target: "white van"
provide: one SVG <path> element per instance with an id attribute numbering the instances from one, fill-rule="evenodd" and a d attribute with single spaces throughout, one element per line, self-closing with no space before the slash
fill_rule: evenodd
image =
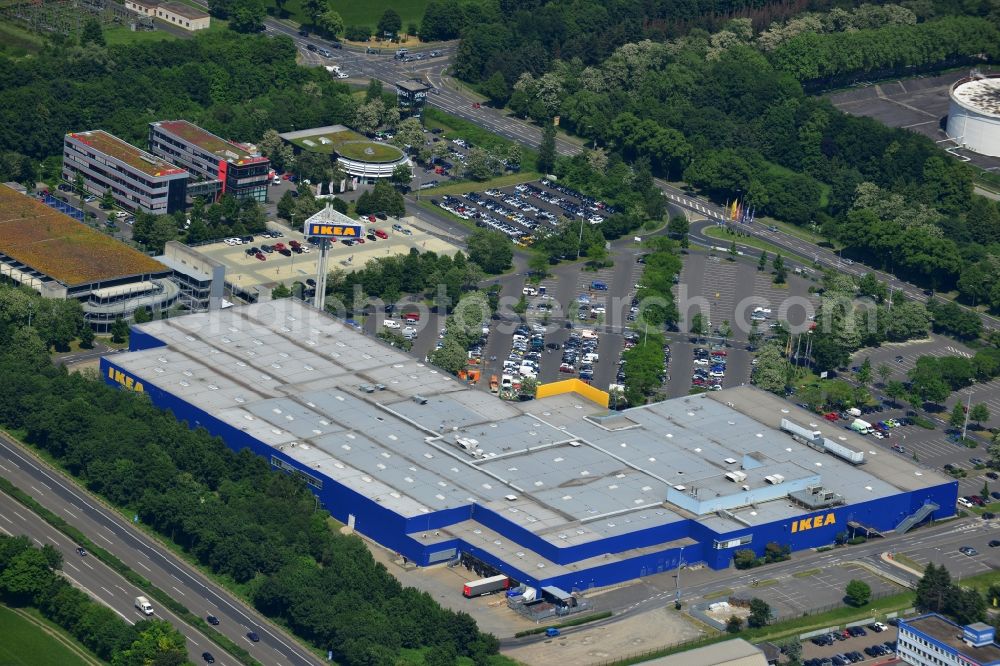
<path id="1" fill-rule="evenodd" d="M 588 353 L 583 356 L 583 361 L 587 363 L 593 363 L 599 361 L 599 353 Z"/>
<path id="2" fill-rule="evenodd" d="M 146 616 L 152 615 L 154 611 L 152 606 L 147 598 L 143 596 L 135 597 L 134 607 L 142 612 Z"/>

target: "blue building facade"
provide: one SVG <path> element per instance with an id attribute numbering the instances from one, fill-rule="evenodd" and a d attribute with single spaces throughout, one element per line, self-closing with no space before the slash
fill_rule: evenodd
<path id="1" fill-rule="evenodd" d="M 795 551 L 831 544 L 839 532 L 847 531 L 851 520 L 878 531 L 889 531 L 930 501 L 939 507 L 927 520 L 954 515 L 958 482 L 950 482 L 861 503 L 847 505 L 723 533 L 717 532 L 695 519 L 686 519 L 562 548 L 507 519 L 499 513 L 476 503 L 411 517 L 399 515 L 378 502 L 310 468 L 300 462 L 156 385 L 155 378 L 132 376 L 111 359 L 101 358 L 101 371 L 107 383 L 146 393 L 155 405 L 172 413 L 191 427 L 202 427 L 237 451 L 247 448 L 270 461 L 273 468 L 300 475 L 335 519 L 354 526 L 357 531 L 422 566 L 455 558 L 460 553 L 468 554 L 519 581 L 536 587 L 552 585 L 569 590 L 603 586 L 677 568 L 679 564 L 703 563 L 714 569 L 729 567 L 735 550 L 748 548 L 761 555 L 769 541 L 788 546 Z M 520 560 L 504 561 L 488 550 L 459 538 L 442 541 L 439 535 L 429 540 L 429 533 L 470 519 L 563 568 L 546 577 L 544 569 L 528 570 Z M 130 351 L 155 348 L 164 344 L 155 337 L 134 329 L 130 342 Z M 616 554 L 641 549 L 641 553 L 629 558 L 603 558 L 607 554 Z M 693 541 L 682 547 L 670 544 L 686 539 Z"/>

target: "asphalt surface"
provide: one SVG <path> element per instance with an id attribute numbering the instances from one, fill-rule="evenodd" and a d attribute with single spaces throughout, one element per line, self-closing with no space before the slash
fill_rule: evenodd
<path id="1" fill-rule="evenodd" d="M 291 664 L 297 666 L 318 666 L 324 663 L 295 642 L 293 638 L 275 627 L 253 610 L 193 569 L 172 553 L 118 516 L 59 472 L 41 462 L 7 437 L 0 435 L 0 473 L 48 509 L 61 516 L 88 535 L 94 542 L 112 553 L 135 571 L 172 596 L 194 613 L 204 616 L 211 613 L 220 619 L 219 631 L 248 649 L 252 656 L 264 664 Z M 252 629 L 260 635 L 260 643 L 251 643 L 245 634 Z M 136 595 L 130 593 L 121 597 L 131 605 Z M 123 595 L 113 584 L 107 590 Z M 66 560 L 73 563 L 76 556 L 74 552 Z M 212 650 L 218 660 L 222 650 Z M 93 565 L 96 558 L 88 557 L 88 562 Z M 192 639 L 204 645 L 206 639 Z M 158 614 L 163 614 L 154 602 Z"/>
<path id="2" fill-rule="evenodd" d="M 219 666 L 239 663 L 212 642 L 208 638 L 152 599 L 155 614 L 148 618 L 134 607 L 134 598 L 147 593 L 131 585 L 126 579 L 94 557 L 77 555 L 76 544 L 37 515 L 6 494 L 0 493 L 0 532 L 13 536 L 25 535 L 31 538 L 37 546 L 52 545 L 62 554 L 64 561 L 62 571 L 67 579 L 94 599 L 112 609 L 131 625 L 143 619 L 160 619 L 169 621 L 186 639 L 189 658 L 194 663 L 202 662 L 202 652 L 211 652 Z"/>

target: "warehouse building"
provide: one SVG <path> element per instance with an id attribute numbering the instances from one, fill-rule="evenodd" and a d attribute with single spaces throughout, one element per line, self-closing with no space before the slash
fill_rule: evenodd
<path id="1" fill-rule="evenodd" d="M 149 146 L 152 153 L 183 167 L 194 177 L 214 186 L 206 191 L 215 194 L 231 194 L 240 200 L 251 199 L 263 203 L 266 199 L 271 170 L 269 159 L 247 147 L 221 138 L 185 120 L 150 122 Z"/>
<path id="2" fill-rule="evenodd" d="M 183 210 L 186 204 L 186 187 L 189 176 L 188 172 L 160 158 L 150 154 L 102 130 L 66 134 L 64 138 L 64 153 L 62 179 L 73 184 L 79 174 L 87 192 L 101 198 L 109 190 L 117 205 L 131 211 L 141 211 L 161 215 Z"/>
<path id="3" fill-rule="evenodd" d="M 48 206 L 41 201 L 0 185 L 0 276 L 34 290 L 44 297 L 79 300 L 83 306 L 85 320 L 99 333 L 107 333 L 116 318 L 131 319 L 136 309 L 143 306 L 155 312 L 175 305 L 180 292 L 179 287 L 169 279 L 170 271 L 168 267 L 129 247 Z"/>
<path id="4" fill-rule="evenodd" d="M 129 9 L 143 16 L 154 17 L 169 24 L 191 31 L 206 29 L 210 27 L 210 15 L 206 12 L 181 2 L 154 0 L 126 0 L 124 4 Z"/>
<path id="5" fill-rule="evenodd" d="M 699 562 L 713 568 L 726 568 L 739 548 L 762 553 L 770 541 L 798 550 L 831 544 L 838 533 L 853 529 L 873 536 L 954 514 L 958 484 L 899 457 L 869 450 L 863 438 L 832 426 L 770 394 L 748 387 L 675 399 L 613 413 L 573 392 L 524 403 L 504 402 L 300 302 L 286 299 L 135 326 L 129 353 L 101 359 L 106 381 L 140 390 L 193 427 L 203 427 L 237 450 L 247 448 L 268 459 L 275 469 L 300 476 L 338 520 L 419 565 L 469 560 L 532 586 L 578 590 L 607 585 Z"/>

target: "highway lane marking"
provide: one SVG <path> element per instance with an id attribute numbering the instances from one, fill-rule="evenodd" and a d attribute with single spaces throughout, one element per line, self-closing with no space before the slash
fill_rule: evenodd
<path id="1" fill-rule="evenodd" d="M 2 518 L 11 524 L 15 524 L 11 520 L 2 514 L 0 514 L 0 518 Z"/>
<path id="2" fill-rule="evenodd" d="M 188 641 L 189 640 L 196 646 L 200 647 L 200 644 L 192 638 L 190 637 L 188 637 Z"/>
<path id="3" fill-rule="evenodd" d="M 127 595 L 128 594 L 127 590 L 119 585 L 116 584 L 115 587 L 116 587 L 121 590 L 121 591 Z"/>
<path id="4" fill-rule="evenodd" d="M 68 508 L 63 507 L 63 510 L 69 515 L 74 518 L 77 518 L 77 516 L 67 509 Z"/>
<path id="5" fill-rule="evenodd" d="M 135 562 L 140 566 L 148 571 L 151 571 L 151 569 L 140 561 Z"/>
<path id="6" fill-rule="evenodd" d="M 59 545 L 59 542 L 55 540 L 55 539 L 48 535 L 46 535 L 46 538 L 50 540 L 53 543 L 57 545 Z"/>
<path id="7" fill-rule="evenodd" d="M 63 563 L 69 566 L 75 570 L 78 571 L 80 571 L 80 569 L 70 562 L 67 562 L 69 561 Z"/>
<path id="8" fill-rule="evenodd" d="M 38 539 L 33 537 L 33 540 L 40 546 L 42 546 L 43 545 L 41 541 Z"/>
<path id="9" fill-rule="evenodd" d="M 174 590 L 182 595 L 186 596 L 184 592 L 179 589 L 175 586 L 171 586 Z"/>
<path id="10" fill-rule="evenodd" d="M 104 590 L 108 595 L 113 596 L 114 596 L 114 594 L 104 586 L 100 586 L 100 589 Z"/>
<path id="11" fill-rule="evenodd" d="M 3 465 L 1 464 L 0 463 L 0 468 L 4 469 L 5 471 L 10 472 L 11 470 Z"/>
<path id="12" fill-rule="evenodd" d="M 84 560 L 81 560 L 82 563 L 89 568 L 93 570 L 94 568 L 90 563 Z"/>
<path id="13" fill-rule="evenodd" d="M 131 625 L 135 625 L 135 621 L 121 612 L 110 604 L 94 593 L 88 588 L 72 577 L 64 573 L 64 576 L 70 580 L 75 586 L 85 592 L 94 599 L 109 608 Z"/>
<path id="14" fill-rule="evenodd" d="M 26 518 L 18 512 L 16 510 L 12 510 L 13 513 L 20 519 L 25 522 L 28 522 Z"/>
<path id="15" fill-rule="evenodd" d="M 44 493 L 36 487 L 33 485 L 28 485 L 38 494 L 44 496 Z"/>
<path id="16" fill-rule="evenodd" d="M 113 542 L 109 539 L 101 534 L 97 533 L 99 534 L 96 535 L 108 542 L 109 544 L 113 544 L 115 542 Z"/>

